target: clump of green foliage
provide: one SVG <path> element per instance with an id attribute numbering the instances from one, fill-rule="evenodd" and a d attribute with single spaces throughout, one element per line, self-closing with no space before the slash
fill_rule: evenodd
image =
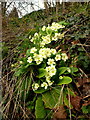
<path id="1" fill-rule="evenodd" d="M 34 34 L 35 35 L 29 35 L 29 40 L 28 44 L 30 44 L 29 50 L 28 48 L 25 54 L 24 52 L 24 56 L 20 58 L 17 65 L 20 67 L 16 68 L 15 69 L 15 75 L 17 79 L 15 89 L 16 93 L 16 97 L 18 94 L 18 100 L 26 103 L 25 106 L 28 107 L 29 110 L 33 112 L 34 110 L 35 117 L 39 119 L 40 118 L 48 118 L 48 114 L 49 115 L 51 110 L 60 106 L 61 105 L 63 105 L 69 107 L 71 110 L 72 106 L 69 102 L 70 102 L 67 97 L 68 95 L 69 94 L 73 96 L 75 96 L 74 92 L 69 88 L 66 86 L 74 80 L 74 75 L 75 77 L 78 70 L 78 69 L 74 67 L 69 63 L 70 59 L 69 59 L 67 54 L 61 50 L 62 49 L 56 50 L 53 46 L 52 48 L 52 44 L 56 43 L 59 40 L 63 39 L 65 34 L 63 30 L 66 27 L 63 25 L 67 23 L 62 22 L 58 23 L 53 22 L 52 25 L 44 26 L 41 28 L 40 28 L 39 32 Z M 52 116 L 53 115 L 49 116 L 51 118 Z"/>

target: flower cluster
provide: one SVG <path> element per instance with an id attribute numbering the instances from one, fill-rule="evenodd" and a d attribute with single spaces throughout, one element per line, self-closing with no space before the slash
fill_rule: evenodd
<path id="1" fill-rule="evenodd" d="M 62 60 L 65 61 L 69 58 L 68 57 L 66 53 L 62 53 L 55 50 L 57 49 L 44 48 L 40 48 L 42 49 L 38 50 L 34 47 L 33 47 L 30 52 L 31 54 L 32 55 L 28 57 L 27 62 L 30 63 L 35 62 L 36 65 L 40 65 L 42 63 L 46 60 L 46 67 L 44 69 L 46 70 L 45 81 L 46 82 L 43 82 L 40 86 L 38 83 L 34 83 L 32 86 L 33 90 L 36 90 L 40 87 L 45 87 L 43 88 L 47 89 L 47 87 L 52 85 L 53 84 L 53 80 L 52 82 L 51 79 L 54 75 L 56 75 L 57 70 L 56 66 L 57 62 L 58 61 Z"/>
<path id="2" fill-rule="evenodd" d="M 57 23 L 53 22 L 51 26 L 49 24 L 48 27 L 43 26 L 42 29 L 43 31 L 47 30 L 51 30 L 50 29 L 54 31 L 56 31 L 61 28 L 62 28 L 66 27 Z"/>
<path id="3" fill-rule="evenodd" d="M 58 23 L 53 22 L 51 26 L 49 24 L 46 28 L 46 26 L 43 26 L 41 30 L 43 30 L 41 31 L 45 33 L 43 35 L 40 33 L 35 33 L 33 37 L 32 37 L 30 41 L 37 45 L 35 48 L 35 46 L 30 49 L 30 55 L 27 59 L 27 62 L 31 64 L 32 63 L 34 63 L 36 65 L 40 65 L 45 63 L 47 65 L 44 68 L 44 69 L 46 72 L 46 73 L 43 77 L 43 83 L 42 81 L 38 82 L 38 81 L 33 83 L 32 86 L 32 88 L 34 91 L 40 89 L 38 88 L 42 88 L 46 89 L 54 83 L 53 79 L 51 78 L 56 75 L 57 71 L 57 67 L 56 66 L 58 61 L 62 61 L 61 60 L 65 62 L 68 58 L 67 54 L 65 53 L 60 52 L 62 51 L 55 51 L 57 50 L 52 48 L 46 47 L 46 45 L 51 43 L 53 41 L 57 41 L 58 39 L 62 39 L 64 37 L 64 33 L 59 33 L 58 30 L 65 27 L 66 26 L 61 25 Z"/>
<path id="4" fill-rule="evenodd" d="M 68 55 L 67 57 L 66 53 L 60 53 L 55 50 L 57 49 L 44 48 L 40 48 L 42 49 L 38 50 L 34 47 L 30 49 L 32 50 L 30 51 L 31 55 L 32 56 L 28 57 L 27 62 L 32 63 L 32 62 L 36 62 L 37 65 L 41 64 L 45 58 L 46 59 L 48 60 L 47 63 L 49 65 L 55 65 L 56 64 L 55 61 L 61 60 L 66 61 L 68 59 Z M 54 59 L 51 58 L 53 55 Z"/>
<path id="5" fill-rule="evenodd" d="M 46 34 L 42 36 L 41 33 L 35 33 L 33 37 L 32 38 L 30 37 L 32 36 L 28 37 L 31 38 L 31 40 L 30 41 L 35 44 L 39 44 L 40 47 L 45 47 L 45 45 L 49 44 L 53 41 L 57 41 L 58 39 L 62 39 L 64 37 L 64 33 L 58 33 L 58 29 L 66 27 L 62 25 L 61 25 L 58 23 L 53 22 L 51 26 L 49 24 L 48 27 L 44 26 L 42 27 L 42 31 Z M 55 32 L 54 33 L 54 34 L 51 33 Z"/>

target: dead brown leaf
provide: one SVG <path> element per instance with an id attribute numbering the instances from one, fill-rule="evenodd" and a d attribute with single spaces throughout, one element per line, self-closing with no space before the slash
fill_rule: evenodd
<path id="1" fill-rule="evenodd" d="M 64 119 L 66 119 L 67 115 L 66 111 L 65 110 L 63 105 L 61 106 L 57 107 L 59 108 L 54 108 L 54 110 L 53 119 L 51 120 Z"/>
<path id="2" fill-rule="evenodd" d="M 76 96 L 75 97 L 71 96 L 71 103 L 75 110 L 76 109 L 78 111 L 79 111 L 81 107 L 81 103 L 82 97 Z"/>
<path id="3" fill-rule="evenodd" d="M 77 78 L 79 87 L 83 85 L 85 83 L 89 83 L 90 82 L 90 78 L 82 77 L 84 78 Z"/>

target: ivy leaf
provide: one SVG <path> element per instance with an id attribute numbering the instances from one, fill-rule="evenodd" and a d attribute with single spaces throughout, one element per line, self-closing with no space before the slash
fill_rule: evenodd
<path id="1" fill-rule="evenodd" d="M 63 74 L 67 69 L 67 67 L 62 67 L 58 69 L 59 73 L 59 75 Z"/>
<path id="2" fill-rule="evenodd" d="M 39 75 L 36 77 L 40 78 L 44 77 L 46 74 L 46 70 L 44 68 L 40 68 L 39 71 Z"/>
<path id="3" fill-rule="evenodd" d="M 64 76 L 60 81 L 58 84 L 59 85 L 68 84 L 72 82 L 72 79 L 70 77 L 66 76 Z"/>
<path id="4" fill-rule="evenodd" d="M 44 119 L 46 115 L 46 112 L 43 104 L 42 97 L 38 97 L 38 99 L 36 101 L 35 109 L 35 113 L 36 119 L 40 119 L 40 118 Z"/>

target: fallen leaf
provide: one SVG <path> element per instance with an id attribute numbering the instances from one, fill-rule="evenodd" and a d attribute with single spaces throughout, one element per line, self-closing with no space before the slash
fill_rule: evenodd
<path id="1" fill-rule="evenodd" d="M 77 78 L 78 84 L 79 87 L 83 85 L 85 83 L 89 83 L 90 82 L 90 78 L 82 77 L 84 78 Z"/>
<path id="2" fill-rule="evenodd" d="M 90 83 L 87 83 L 83 84 L 81 92 L 82 92 L 83 96 L 89 96 L 90 94 Z"/>
<path id="3" fill-rule="evenodd" d="M 64 119 L 65 120 L 67 116 L 67 114 L 65 110 L 63 105 L 61 106 L 57 107 L 59 108 L 54 108 L 53 119 L 51 120 Z"/>
<path id="4" fill-rule="evenodd" d="M 82 97 L 76 96 L 75 97 L 71 96 L 70 101 L 71 99 L 71 103 L 74 109 L 77 109 L 75 110 L 79 111 L 81 107 L 81 103 Z"/>

